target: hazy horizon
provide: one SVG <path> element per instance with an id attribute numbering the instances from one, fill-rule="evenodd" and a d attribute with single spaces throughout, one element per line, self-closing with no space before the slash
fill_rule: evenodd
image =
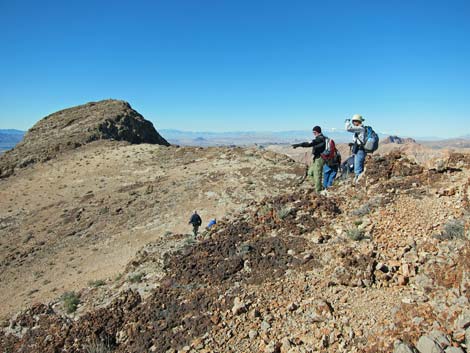
<path id="1" fill-rule="evenodd" d="M 217 130 L 209 131 L 198 131 L 169 128 L 170 129 L 157 129 L 157 131 L 163 135 L 163 137 L 170 135 L 182 135 L 186 138 L 193 137 L 193 138 L 204 137 L 208 135 L 227 136 L 254 135 L 258 138 L 260 138 L 264 135 L 267 137 L 280 136 L 285 135 L 285 138 L 296 138 L 303 137 L 308 141 L 311 137 L 311 129 L 297 129 L 277 131 L 261 130 L 215 131 Z M 453 139 L 470 139 L 470 135 L 466 134 L 442 138 L 437 136 L 412 136 L 401 134 L 394 134 L 385 132 L 377 131 L 382 137 L 391 136 L 398 136 L 402 138 L 412 138 L 421 141 L 427 141 Z M 343 129 L 329 128 L 323 128 L 323 133 L 326 134 L 338 135 L 344 137 L 344 140 L 352 139 L 352 134 Z M 13 133 L 26 133 L 28 130 L 12 129 L 5 129 L 0 127 L 0 133 L 4 133 L 10 131 Z M 174 136 L 170 138 L 175 138 Z"/>

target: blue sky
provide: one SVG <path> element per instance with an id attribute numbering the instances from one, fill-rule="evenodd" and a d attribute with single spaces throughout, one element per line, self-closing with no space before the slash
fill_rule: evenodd
<path id="1" fill-rule="evenodd" d="M 470 0 L 428 1 L 360 0 L 314 1 L 277 0 L 227 1 L 220 0 L 122 1 L 12 1 L 0 0 L 0 128 L 28 129 L 41 118 L 59 109 L 107 98 L 125 99 L 159 129 L 168 128 L 217 131 L 253 130 L 275 131 L 308 129 L 317 124 L 328 128 L 342 127 L 344 119 L 355 113 L 361 113 L 376 130 L 410 136 L 457 136 L 470 134 Z"/>

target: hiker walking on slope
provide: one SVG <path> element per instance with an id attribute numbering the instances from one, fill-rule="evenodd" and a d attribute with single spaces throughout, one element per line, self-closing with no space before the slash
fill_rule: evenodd
<path id="1" fill-rule="evenodd" d="M 354 133 L 354 137 L 352 149 L 352 152 L 354 156 L 354 172 L 355 174 L 354 183 L 357 183 L 361 174 L 363 173 L 366 154 L 364 147 L 365 142 L 366 138 L 366 129 L 363 125 L 364 120 L 362 116 L 358 114 L 354 114 L 352 119 L 346 119 L 345 124 L 345 129 L 349 132 Z"/>
<path id="2" fill-rule="evenodd" d="M 199 227 L 200 227 L 202 223 L 202 219 L 201 218 L 198 214 L 196 209 L 190 219 L 189 224 L 192 224 L 193 226 L 193 231 L 194 237 L 197 237 Z"/>
<path id="3" fill-rule="evenodd" d="M 312 130 L 314 138 L 311 142 L 305 142 L 297 144 L 293 144 L 292 146 L 294 149 L 298 147 L 312 147 L 312 153 L 313 161 L 312 165 L 308 168 L 308 176 L 312 178 L 316 192 L 320 192 L 322 189 L 322 177 L 324 162 L 323 158 L 321 156 L 322 152 L 324 152 L 326 147 L 325 138 L 322 133 L 321 127 L 315 126 Z"/>

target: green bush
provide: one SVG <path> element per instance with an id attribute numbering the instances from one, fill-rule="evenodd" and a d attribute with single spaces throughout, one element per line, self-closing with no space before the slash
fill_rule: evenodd
<path id="1" fill-rule="evenodd" d="M 364 230 L 357 228 L 354 228 L 347 230 L 347 236 L 351 239 L 357 241 L 359 241 L 365 238 L 365 234 Z"/>
<path id="2" fill-rule="evenodd" d="M 128 279 L 130 283 L 139 283 L 141 282 L 144 275 L 143 273 L 136 273 L 129 276 Z"/>
<path id="3" fill-rule="evenodd" d="M 277 213 L 278 217 L 282 220 L 286 218 L 291 212 L 292 211 L 291 208 L 286 206 L 278 210 Z"/>
<path id="4" fill-rule="evenodd" d="M 79 297 L 75 292 L 67 292 L 63 294 L 62 299 L 64 308 L 66 312 L 66 313 L 70 314 L 75 312 L 80 302 Z"/>

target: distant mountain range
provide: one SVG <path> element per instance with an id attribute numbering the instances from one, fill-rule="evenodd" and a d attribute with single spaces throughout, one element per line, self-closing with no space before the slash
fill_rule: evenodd
<path id="1" fill-rule="evenodd" d="M 232 145 L 241 146 L 257 144 L 284 144 L 295 143 L 312 139 L 312 132 L 309 130 L 296 130 L 275 132 L 265 131 L 244 131 L 222 132 L 198 131 L 188 131 L 173 129 L 159 129 L 160 134 L 172 144 L 198 146 L 204 147 L 209 146 L 223 146 Z M 0 153 L 12 148 L 23 138 L 25 131 L 13 129 L 0 129 Z M 429 144 L 433 145 L 442 141 L 448 142 L 450 146 L 460 147 L 469 145 L 470 134 L 456 138 L 443 140 L 435 137 L 421 138 L 417 138 L 418 143 Z M 334 129 L 325 129 L 324 134 L 333 139 L 338 143 L 343 143 L 351 141 L 352 134 L 342 130 Z M 384 140 L 389 137 L 389 134 L 379 134 L 380 138 Z"/>
<path id="2" fill-rule="evenodd" d="M 220 145 L 240 145 L 265 144 L 281 144 L 294 143 L 302 141 L 308 141 L 313 138 L 311 130 L 296 130 L 276 132 L 262 131 L 261 132 L 251 131 L 219 132 L 211 132 L 199 131 L 199 132 L 170 129 L 160 129 L 161 134 L 172 144 L 185 145 L 207 146 Z M 350 133 L 334 129 L 325 129 L 324 134 L 338 142 L 346 142 L 351 140 L 352 136 Z"/>
<path id="3" fill-rule="evenodd" d="M 25 133 L 24 131 L 12 129 L 0 129 L 0 153 L 1 153 L 14 147 L 17 143 L 21 141 Z"/>

